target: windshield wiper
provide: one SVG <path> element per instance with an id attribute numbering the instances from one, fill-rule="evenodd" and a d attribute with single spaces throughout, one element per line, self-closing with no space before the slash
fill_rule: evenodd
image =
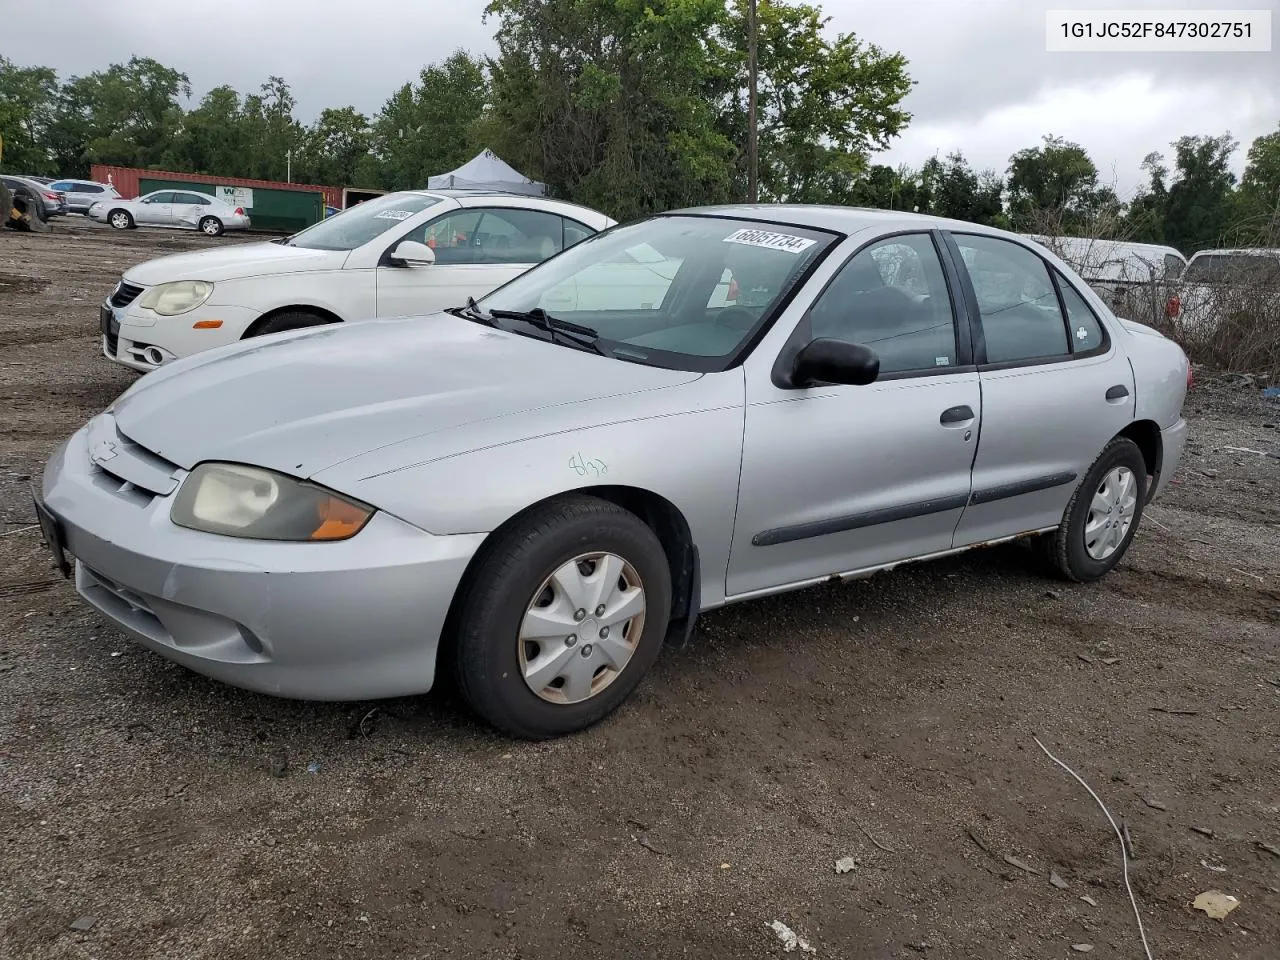
<path id="1" fill-rule="evenodd" d="M 599 342 L 599 333 L 593 328 L 556 318 L 550 315 L 542 308 L 538 307 L 528 311 L 506 310 L 491 310 L 490 315 L 495 318 L 516 320 L 527 322 L 547 333 L 553 342 L 567 343 L 568 345 L 591 351 L 606 357 L 612 357 L 613 353 Z"/>
<path id="2" fill-rule="evenodd" d="M 503 329 L 492 314 L 486 314 L 481 310 L 473 297 L 469 296 L 464 306 L 448 308 L 444 312 L 494 328 Z"/>

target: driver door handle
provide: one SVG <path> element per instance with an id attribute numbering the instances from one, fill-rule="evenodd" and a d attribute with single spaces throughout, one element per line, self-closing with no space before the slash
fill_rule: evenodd
<path id="1" fill-rule="evenodd" d="M 962 405 L 949 408 L 941 413 L 939 421 L 943 426 L 956 426 L 965 424 L 971 422 L 975 416 L 974 411 L 967 405 Z"/>

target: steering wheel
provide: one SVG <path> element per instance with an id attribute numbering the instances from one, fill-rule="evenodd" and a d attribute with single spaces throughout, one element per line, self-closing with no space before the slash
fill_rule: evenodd
<path id="1" fill-rule="evenodd" d="M 715 325 L 727 327 L 737 330 L 744 331 L 756 322 L 757 318 L 749 309 L 739 306 L 731 306 L 724 309 L 718 314 L 714 321 Z"/>

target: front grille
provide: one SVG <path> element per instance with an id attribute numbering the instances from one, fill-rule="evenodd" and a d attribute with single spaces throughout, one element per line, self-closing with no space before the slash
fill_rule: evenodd
<path id="1" fill-rule="evenodd" d="M 136 285 L 130 284 L 122 280 L 110 297 L 110 303 L 114 306 L 123 308 L 130 304 L 142 293 L 144 288 Z"/>
<path id="2" fill-rule="evenodd" d="M 181 470 L 177 465 L 140 445 L 118 430 L 113 417 L 104 413 L 90 423 L 87 445 L 95 485 L 140 506 L 144 506 L 157 496 L 167 496 L 176 488 L 178 481 L 175 475 Z"/>
<path id="3" fill-rule="evenodd" d="M 118 330 L 116 332 L 104 334 L 105 344 L 107 353 L 113 358 L 117 356 L 119 341 L 119 335 Z"/>

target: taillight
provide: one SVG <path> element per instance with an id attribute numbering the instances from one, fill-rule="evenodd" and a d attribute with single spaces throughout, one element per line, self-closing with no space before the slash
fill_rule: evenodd
<path id="1" fill-rule="evenodd" d="M 236 207 L 233 213 L 237 216 L 244 216 L 246 211 L 241 207 Z"/>
<path id="2" fill-rule="evenodd" d="M 1194 382 L 1193 370 L 1190 364 L 1188 362 L 1186 381 L 1187 390 L 1189 391 L 1193 388 Z"/>
<path id="3" fill-rule="evenodd" d="M 48 199 L 56 202 L 60 200 L 59 194 L 53 193 L 49 193 L 47 192 L 43 195 Z"/>
<path id="4" fill-rule="evenodd" d="M 1176 295 L 1172 295 L 1167 301 L 1165 309 L 1166 318 L 1172 319 L 1179 316 L 1181 307 L 1180 298 Z"/>

